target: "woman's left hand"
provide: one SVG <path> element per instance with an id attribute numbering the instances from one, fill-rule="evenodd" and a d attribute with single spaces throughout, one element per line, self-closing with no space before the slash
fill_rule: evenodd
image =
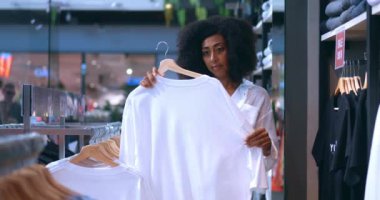
<path id="1" fill-rule="evenodd" d="M 271 152 L 271 140 L 268 133 L 265 128 L 259 128 L 252 133 L 246 137 L 245 141 L 247 146 L 250 147 L 257 147 L 261 148 L 264 156 L 269 156 Z"/>

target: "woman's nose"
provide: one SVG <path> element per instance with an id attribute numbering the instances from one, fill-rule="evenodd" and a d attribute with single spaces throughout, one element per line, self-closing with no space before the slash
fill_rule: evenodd
<path id="1" fill-rule="evenodd" d="M 212 50 L 210 57 L 211 61 L 216 61 L 217 60 L 217 56 L 215 52 L 213 51 Z"/>

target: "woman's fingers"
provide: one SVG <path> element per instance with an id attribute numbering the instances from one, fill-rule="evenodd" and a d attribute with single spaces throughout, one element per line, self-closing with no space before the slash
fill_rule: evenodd
<path id="1" fill-rule="evenodd" d="M 156 81 L 155 77 L 152 72 L 148 71 L 146 74 L 147 80 L 153 85 Z"/>
<path id="2" fill-rule="evenodd" d="M 266 130 L 262 128 L 260 128 L 254 132 L 246 138 L 246 144 L 251 147 L 255 146 L 260 147 L 262 147 L 266 145 L 271 142 L 268 134 Z"/>
<path id="3" fill-rule="evenodd" d="M 248 136 L 247 137 L 245 142 L 248 147 L 257 147 L 261 148 L 264 156 L 269 156 L 271 152 L 271 141 L 268 133 L 265 128 L 262 128 L 258 129 Z"/>
<path id="4" fill-rule="evenodd" d="M 265 136 L 265 134 L 263 134 L 267 131 L 263 128 L 260 128 L 256 130 L 251 134 L 247 136 L 249 137 L 246 138 L 246 141 L 256 140 L 263 136 Z"/>
<path id="5" fill-rule="evenodd" d="M 156 82 L 156 80 L 155 76 L 159 73 L 155 67 L 154 68 L 153 66 L 152 71 L 150 71 L 146 72 L 146 74 L 143 79 L 140 83 L 140 85 L 144 87 L 149 88 L 153 87 Z"/>

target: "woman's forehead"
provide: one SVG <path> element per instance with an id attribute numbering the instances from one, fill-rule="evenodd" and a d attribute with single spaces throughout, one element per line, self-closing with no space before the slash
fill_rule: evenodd
<path id="1" fill-rule="evenodd" d="M 215 35 L 210 36 L 205 39 L 202 43 L 202 47 L 211 47 L 222 44 L 225 44 L 225 40 L 223 36 L 219 34 L 215 34 Z"/>

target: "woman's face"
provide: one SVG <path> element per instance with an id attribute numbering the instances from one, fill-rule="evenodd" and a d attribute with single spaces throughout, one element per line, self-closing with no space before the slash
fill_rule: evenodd
<path id="1" fill-rule="evenodd" d="M 205 39 L 202 44 L 202 54 L 203 60 L 206 65 L 208 69 L 218 80 L 228 78 L 228 71 L 229 67 L 228 65 L 227 50 L 227 46 L 225 40 L 222 35 L 218 34 L 215 34 Z"/>

